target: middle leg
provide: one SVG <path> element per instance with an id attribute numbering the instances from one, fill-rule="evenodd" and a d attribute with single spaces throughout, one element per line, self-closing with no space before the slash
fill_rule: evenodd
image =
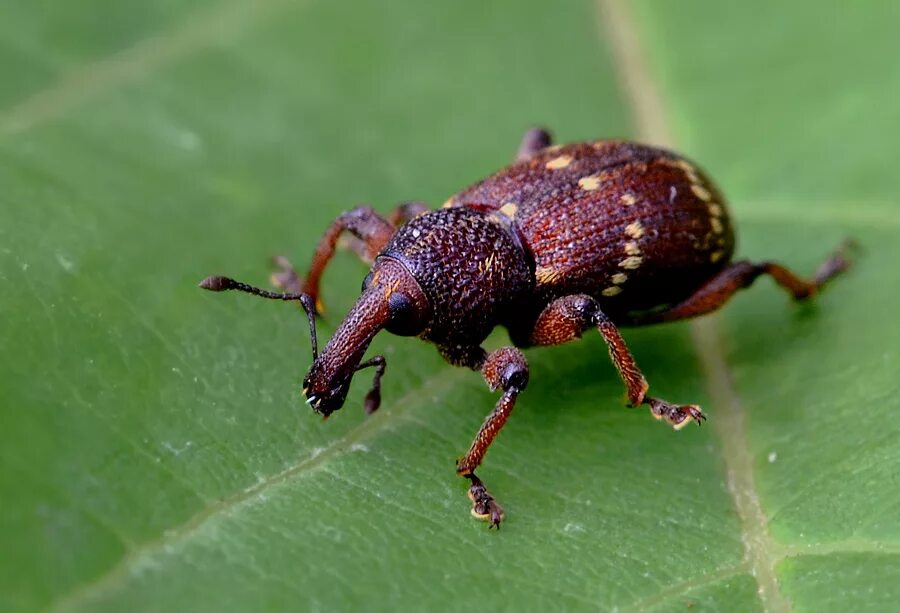
<path id="1" fill-rule="evenodd" d="M 699 423 L 706 419 L 697 405 L 677 405 L 664 400 L 646 395 L 649 386 L 616 326 L 600 309 L 596 299 L 584 294 L 578 294 L 561 297 L 552 302 L 541 312 L 527 340 L 527 344 L 541 346 L 561 344 L 579 338 L 586 329 L 595 326 L 607 344 L 610 357 L 625 384 L 630 406 L 648 405 L 652 415 L 658 420 L 664 419 L 676 429 L 681 429 L 692 421 Z"/>
<path id="2" fill-rule="evenodd" d="M 473 505 L 471 512 L 477 518 L 490 522 L 489 527 L 498 527 L 503 517 L 503 510 L 475 473 L 491 444 L 506 422 L 515 406 L 517 397 L 527 386 L 529 375 L 527 362 L 521 351 L 512 347 L 503 347 L 489 354 L 480 347 L 458 348 L 441 348 L 442 355 L 452 364 L 480 370 L 491 391 L 502 389 L 503 394 L 483 423 L 465 455 L 457 461 L 457 473 L 472 482 L 468 492 Z"/>

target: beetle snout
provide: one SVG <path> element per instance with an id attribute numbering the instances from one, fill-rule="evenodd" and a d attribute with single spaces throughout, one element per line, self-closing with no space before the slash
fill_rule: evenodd
<path id="1" fill-rule="evenodd" d="M 350 381 L 339 382 L 335 384 L 321 383 L 313 381 L 308 376 L 304 383 L 303 392 L 306 397 L 306 401 L 316 413 L 326 417 L 342 407 L 346 399 L 349 389 Z"/>

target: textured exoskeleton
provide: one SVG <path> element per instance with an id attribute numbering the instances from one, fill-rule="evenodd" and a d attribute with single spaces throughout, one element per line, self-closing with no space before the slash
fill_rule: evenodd
<path id="1" fill-rule="evenodd" d="M 387 220 L 365 206 L 340 215 L 318 244 L 309 273 L 302 279 L 284 258 L 276 259 L 281 269 L 272 280 L 288 293 L 271 293 L 222 277 L 210 277 L 200 285 L 209 290 L 237 289 L 271 298 L 301 301 L 310 317 L 314 361 L 302 389 L 313 409 L 326 416 L 343 406 L 353 373 L 370 366 L 375 368 L 375 380 L 364 405 L 369 413 L 380 404 L 380 381 L 387 364 L 382 356 L 362 361 L 374 335 L 382 329 L 431 341 L 450 363 L 481 371 L 489 387 L 503 393 L 457 466 L 458 473 L 469 479 L 473 514 L 499 527 L 503 510 L 474 472 L 528 383 L 528 366 L 520 347 L 560 344 L 579 338 L 585 330 L 595 327 L 606 341 L 613 362 L 626 386 L 630 406 L 648 405 L 652 415 L 677 428 L 706 419 L 697 405 L 678 405 L 647 395 L 648 385 L 617 328 L 700 316 L 721 307 L 736 291 L 751 284 L 760 274 L 769 274 L 796 299 L 807 299 L 848 264 L 840 249 L 827 259 L 813 277 L 806 281 L 775 262 L 732 261 L 735 239 L 722 195 L 703 172 L 686 159 L 669 151 L 630 142 L 599 141 L 551 147 L 549 133 L 534 129 L 526 134 L 515 163 L 450 198 L 440 209 L 429 211 L 421 203 L 406 203 Z M 350 232 L 350 246 L 372 264 L 360 297 L 320 355 L 317 351 L 314 320 L 322 273 L 342 233 Z M 488 353 L 480 345 L 496 325 L 507 327 L 513 345 Z"/>

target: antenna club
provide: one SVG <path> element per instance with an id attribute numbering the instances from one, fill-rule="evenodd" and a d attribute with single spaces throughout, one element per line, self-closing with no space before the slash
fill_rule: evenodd
<path id="1" fill-rule="evenodd" d="M 200 281 L 199 286 L 200 288 L 215 292 L 224 291 L 234 287 L 234 281 L 226 277 L 218 276 L 210 276 Z"/>

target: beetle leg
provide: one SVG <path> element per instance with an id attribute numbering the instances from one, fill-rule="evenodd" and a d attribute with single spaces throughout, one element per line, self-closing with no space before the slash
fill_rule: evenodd
<path id="1" fill-rule="evenodd" d="M 393 225 L 395 229 L 407 223 L 419 215 L 428 211 L 429 207 L 424 202 L 414 201 L 399 204 L 388 216 L 388 221 Z M 378 253 L 380 249 L 373 254 L 366 242 L 353 235 L 344 235 L 339 241 L 338 246 L 345 247 L 356 253 L 359 258 L 367 264 L 371 264 Z"/>
<path id="2" fill-rule="evenodd" d="M 516 155 L 516 161 L 522 161 L 532 156 L 542 149 L 552 144 L 552 137 L 549 131 L 542 128 L 531 128 L 524 135 Z"/>
<path id="3" fill-rule="evenodd" d="M 399 204 L 389 216 L 388 219 L 394 226 L 398 228 L 421 214 L 426 212 L 430 209 L 426 203 L 418 201 L 412 201 Z"/>
<path id="4" fill-rule="evenodd" d="M 626 386 L 630 406 L 648 405 L 653 416 L 658 419 L 666 419 L 675 429 L 680 429 L 692 421 L 699 423 L 706 419 L 697 405 L 676 405 L 663 400 L 647 396 L 648 384 L 615 324 L 601 311 L 596 299 L 584 294 L 560 297 L 547 306 L 538 317 L 528 339 L 528 344 L 541 346 L 556 345 L 580 338 L 584 331 L 593 326 L 597 328 L 607 345 L 611 359 Z"/>
<path id="5" fill-rule="evenodd" d="M 493 410 L 486 418 L 465 455 L 457 461 L 457 473 L 471 481 L 468 493 L 473 505 L 471 511 L 473 516 L 489 522 L 489 527 L 498 527 L 503 517 L 503 510 L 474 472 L 481 463 L 489 447 L 508 419 L 514 407 L 518 396 L 527 386 L 529 375 L 527 362 L 520 350 L 510 347 L 503 347 L 489 354 L 479 347 L 456 349 L 441 349 L 442 355 L 452 363 L 481 371 L 490 390 L 502 389 L 503 393 Z"/>
<path id="6" fill-rule="evenodd" d="M 371 415 L 379 408 L 381 400 L 381 380 L 384 374 L 386 367 L 386 359 L 382 355 L 378 355 L 358 365 L 356 371 L 371 367 L 375 367 L 375 373 L 372 385 L 364 400 L 364 410 L 367 415 Z"/>
<path id="7" fill-rule="evenodd" d="M 397 229 L 419 215 L 430 210 L 425 202 L 413 201 L 399 204 L 387 217 L 388 221 Z M 373 256 L 371 251 L 364 241 L 352 235 L 344 235 L 339 241 L 338 246 L 348 248 L 359 256 L 358 257 L 366 263 L 371 264 L 378 251 Z"/>
<path id="8" fill-rule="evenodd" d="M 333 255 L 339 237 L 346 231 L 350 233 L 359 240 L 361 246 L 357 251 L 365 259 L 372 261 L 395 233 L 395 226 L 368 207 L 361 206 L 344 213 L 333 222 L 319 242 L 306 278 L 302 280 L 286 258 L 279 256 L 273 259 L 279 270 L 272 275 L 271 280 L 273 284 L 289 292 L 306 293 L 314 298 L 319 312 L 323 310 L 319 295 L 319 282 L 327 264 Z"/>
<path id="9" fill-rule="evenodd" d="M 692 295 L 680 303 L 664 311 L 645 315 L 636 315 L 628 324 L 645 324 L 672 321 L 700 316 L 719 309 L 738 291 L 749 286 L 761 275 L 768 274 L 796 300 L 800 301 L 812 298 L 831 280 L 850 266 L 849 252 L 854 244 L 848 242 L 842 245 L 825 260 L 811 279 L 803 279 L 778 263 L 768 261 L 757 263 L 746 261 L 735 262 L 720 272 Z"/>

